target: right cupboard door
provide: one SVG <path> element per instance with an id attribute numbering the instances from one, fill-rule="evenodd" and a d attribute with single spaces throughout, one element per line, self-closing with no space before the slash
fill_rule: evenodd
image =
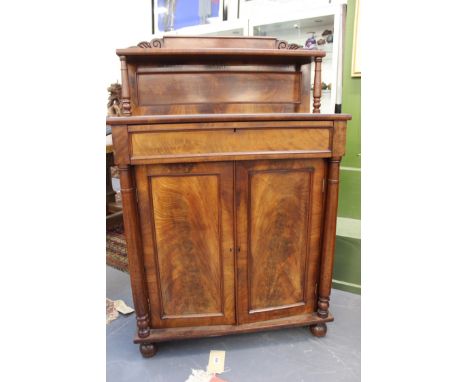
<path id="1" fill-rule="evenodd" d="M 320 263 L 320 241 L 322 221 L 325 171 L 325 161 L 321 159 L 298 159 L 292 160 L 236 161 L 236 194 L 237 214 L 236 218 L 237 240 L 237 318 L 239 323 L 246 323 L 311 313 L 315 310 L 317 287 Z"/>

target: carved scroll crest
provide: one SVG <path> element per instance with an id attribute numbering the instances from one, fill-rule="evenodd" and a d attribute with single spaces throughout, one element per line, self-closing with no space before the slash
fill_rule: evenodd
<path id="1" fill-rule="evenodd" d="M 162 48 L 163 44 L 163 40 L 161 39 L 155 38 L 148 42 L 147 41 L 143 41 L 139 43 L 138 43 L 136 47 L 141 48 Z"/>
<path id="2" fill-rule="evenodd" d="M 302 48 L 302 46 L 294 43 L 289 44 L 287 41 L 282 40 L 278 40 L 276 43 L 277 50 L 278 49 L 285 49 L 296 50 Z"/>
<path id="3" fill-rule="evenodd" d="M 163 39 L 156 38 L 149 41 L 143 41 L 137 44 L 137 46 L 133 46 L 130 48 L 141 48 L 145 49 L 150 48 L 163 48 L 164 46 L 164 39 Z M 277 40 L 275 46 L 278 49 L 282 49 L 295 50 L 300 49 L 304 46 L 293 43 L 291 43 L 291 44 L 284 40 Z"/>

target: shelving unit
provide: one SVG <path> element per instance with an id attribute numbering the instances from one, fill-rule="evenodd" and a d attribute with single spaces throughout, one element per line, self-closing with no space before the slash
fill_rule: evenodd
<path id="1" fill-rule="evenodd" d="M 322 81 L 327 84 L 331 84 L 331 91 L 322 93 L 322 106 L 321 108 L 323 113 L 334 113 L 337 96 L 336 92 L 338 79 L 338 54 L 340 30 L 340 10 L 338 6 L 331 6 L 314 9 L 285 12 L 274 12 L 282 16 L 261 16 L 249 19 L 249 35 L 256 36 L 270 36 L 293 43 L 304 46 L 308 38 L 314 34 L 316 41 L 322 38 L 322 33 L 326 30 L 332 31 L 333 35 L 333 42 L 318 46 L 318 49 L 327 52 L 322 62 Z"/>

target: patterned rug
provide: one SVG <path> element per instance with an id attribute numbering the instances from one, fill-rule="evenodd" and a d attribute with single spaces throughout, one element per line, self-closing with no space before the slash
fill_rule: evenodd
<path id="1" fill-rule="evenodd" d="M 119 314 L 127 315 L 133 313 L 134 309 L 130 307 L 122 300 L 116 300 L 114 301 L 110 299 L 106 298 L 106 324 L 108 324 L 112 321 L 118 318 Z"/>
<path id="2" fill-rule="evenodd" d="M 106 298 L 106 324 L 108 324 L 119 316 L 119 312 L 118 312 L 116 307 L 114 301 L 111 300 Z"/>
<path id="3" fill-rule="evenodd" d="M 106 264 L 119 270 L 126 272 L 128 272 L 128 268 L 127 247 L 125 238 L 123 225 L 118 226 L 107 230 L 106 235 Z"/>

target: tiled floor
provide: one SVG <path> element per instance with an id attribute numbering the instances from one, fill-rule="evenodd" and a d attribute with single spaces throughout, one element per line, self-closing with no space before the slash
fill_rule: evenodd
<path id="1" fill-rule="evenodd" d="M 328 332 L 325 338 L 313 338 L 307 328 L 296 328 L 257 333 L 162 343 L 155 357 L 146 359 L 141 356 L 137 345 L 132 342 L 136 326 L 134 313 L 127 317 L 121 316 L 107 326 L 107 382 L 127 381 L 150 382 L 184 382 L 191 373 L 191 369 L 206 369 L 210 350 L 226 350 L 225 373 L 219 376 L 230 382 L 277 381 L 297 382 L 304 381 L 323 382 L 360 381 L 360 296 L 333 289 L 331 299 L 331 310 L 336 320 L 328 325 Z M 107 267 L 107 297 L 111 299 L 122 299 L 132 306 L 132 300 L 128 274 Z"/>

